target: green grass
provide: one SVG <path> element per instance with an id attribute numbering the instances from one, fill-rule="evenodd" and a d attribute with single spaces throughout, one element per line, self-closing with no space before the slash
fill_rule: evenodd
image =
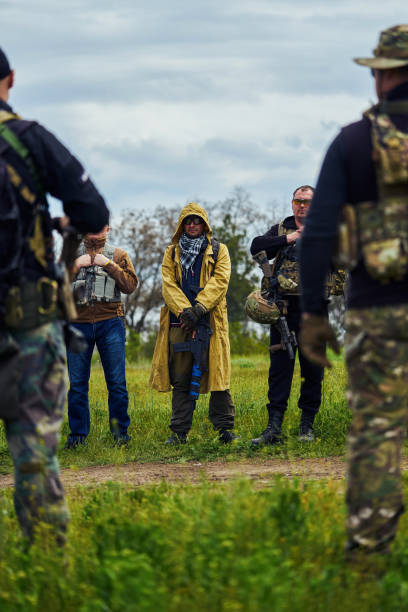
<path id="1" fill-rule="evenodd" d="M 66 552 L 55 550 L 44 529 L 37 542 L 28 552 L 24 548 L 14 515 L 10 492 L 0 494 L 0 609 L 4 612 L 29 611 L 155 612 L 212 611 L 341 612 L 394 612 L 408 609 L 408 525 L 406 516 L 401 520 L 399 536 L 388 558 L 369 558 L 368 564 L 349 565 L 344 560 L 344 486 L 338 482 L 291 482 L 277 478 L 271 487 L 259 490 L 250 482 L 241 480 L 223 485 L 203 481 L 198 485 L 159 485 L 133 490 L 111 483 L 91 489 L 78 489 L 68 495 L 72 516 Z"/>
<path id="2" fill-rule="evenodd" d="M 93 365 L 90 384 L 91 430 L 86 446 L 70 451 L 62 450 L 69 431 L 67 421 L 63 427 L 59 455 L 61 467 L 79 467 L 102 464 L 114 464 L 135 461 L 156 461 L 179 462 L 193 460 L 206 461 L 221 458 L 232 460 L 261 457 L 320 457 L 344 454 L 345 439 L 350 420 L 350 416 L 345 397 L 345 370 L 342 358 L 334 356 L 333 368 L 325 373 L 322 406 L 315 425 L 317 440 L 312 444 L 300 443 L 297 438 L 300 412 L 297 406 L 300 383 L 299 366 L 297 362 L 288 409 L 285 417 L 283 430 L 286 437 L 285 444 L 277 448 L 266 447 L 255 451 L 249 445 L 250 439 L 259 435 L 267 423 L 267 380 L 269 363 L 266 355 L 232 358 L 231 390 L 236 409 L 236 430 L 241 440 L 231 448 L 219 444 L 217 435 L 208 419 L 208 405 L 209 395 L 200 397 L 194 416 L 193 427 L 188 438 L 188 444 L 177 448 L 168 448 L 163 444 L 171 432 L 168 427 L 171 413 L 171 394 L 152 391 L 148 385 L 150 363 L 127 365 L 127 376 L 131 424 L 129 432 L 133 438 L 127 449 L 118 449 L 113 445 L 108 424 L 107 392 L 101 365 Z M 0 473 L 9 473 L 12 468 L 2 425 L 0 431 Z"/>

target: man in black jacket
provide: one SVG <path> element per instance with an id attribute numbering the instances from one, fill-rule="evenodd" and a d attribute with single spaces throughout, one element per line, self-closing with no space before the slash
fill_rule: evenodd
<path id="1" fill-rule="evenodd" d="M 321 365 L 330 365 L 326 357 L 326 343 L 335 344 L 324 310 L 324 279 L 329 266 L 342 208 L 346 205 L 348 223 L 342 225 L 351 237 L 348 249 L 340 249 L 340 255 L 349 259 L 350 279 L 347 295 L 345 353 L 348 372 L 349 394 L 353 421 L 348 441 L 347 518 L 348 550 L 380 551 L 386 549 L 395 536 L 398 518 L 404 509 L 399 462 L 407 415 L 408 345 L 408 267 L 407 262 L 408 220 L 408 24 L 383 30 L 373 58 L 356 58 L 357 63 L 372 68 L 379 103 L 367 111 L 361 120 L 343 128 L 330 145 L 323 163 L 301 243 L 302 317 L 301 347 L 310 359 Z"/>
<path id="2" fill-rule="evenodd" d="M 109 213 L 104 201 L 79 162 L 53 135 L 36 122 L 24 121 L 14 113 L 8 103 L 9 93 L 14 83 L 14 74 L 4 53 L 0 49 L 0 215 L 0 386 L 3 400 L 0 405 L 0 416 L 4 421 L 7 440 L 15 471 L 15 509 L 24 534 L 31 540 L 37 524 L 41 521 L 50 524 L 59 544 L 64 542 L 68 514 L 56 456 L 65 398 L 65 350 L 56 297 L 57 275 L 52 244 L 52 223 L 45 194 L 49 193 L 62 200 L 65 216 L 59 222 L 60 227 L 70 224 L 80 232 L 97 232 L 109 222 Z M 7 223 L 7 213 L 14 214 L 13 223 Z M 15 266 L 9 263 L 16 258 Z"/>
<path id="3" fill-rule="evenodd" d="M 300 320 L 299 286 L 296 251 L 298 242 L 302 234 L 305 221 L 313 195 L 314 189 L 307 184 L 296 189 L 293 194 L 292 206 L 293 214 L 271 228 L 266 234 L 254 238 L 251 247 L 252 255 L 265 250 L 269 259 L 275 258 L 274 267 L 274 276 L 276 280 L 278 293 L 287 303 L 287 321 L 289 329 L 298 335 Z M 258 438 L 252 439 L 251 444 L 257 446 L 264 444 L 278 444 L 281 440 L 281 428 L 291 389 L 295 360 L 289 358 L 287 350 L 270 351 L 270 364 L 268 382 L 268 402 L 267 407 L 269 418 L 267 427 Z M 314 441 L 313 423 L 321 402 L 321 387 L 323 375 L 323 368 L 310 362 L 300 350 L 299 355 L 302 382 L 298 406 L 301 411 L 300 436 L 301 441 Z M 278 328 L 272 324 L 270 331 L 270 346 L 280 345 L 281 339 Z"/>

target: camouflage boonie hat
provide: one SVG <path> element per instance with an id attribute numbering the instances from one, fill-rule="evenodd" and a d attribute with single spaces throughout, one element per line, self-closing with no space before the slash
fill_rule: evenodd
<path id="1" fill-rule="evenodd" d="M 247 297 L 245 305 L 245 311 L 249 318 L 256 322 L 263 324 L 274 324 L 279 320 L 280 314 L 279 309 L 275 303 L 271 303 L 263 297 L 260 290 L 255 290 Z"/>
<path id="2" fill-rule="evenodd" d="M 378 46 L 373 51 L 375 58 L 354 58 L 354 61 L 358 64 L 376 69 L 389 69 L 396 68 L 408 65 L 408 24 L 402 24 L 387 29 L 381 32 Z"/>

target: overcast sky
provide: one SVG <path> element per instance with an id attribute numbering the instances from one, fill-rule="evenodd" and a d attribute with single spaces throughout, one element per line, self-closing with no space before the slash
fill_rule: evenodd
<path id="1" fill-rule="evenodd" d="M 55 133 L 82 161 L 115 214 L 126 208 L 153 208 L 156 204 L 171 205 L 197 198 L 210 201 L 223 200 L 237 184 L 249 191 L 255 203 L 266 211 L 273 201 L 290 201 L 292 191 L 298 184 L 315 183 L 325 150 L 341 125 L 357 119 L 375 98 L 369 70 L 354 64 L 350 58 L 371 56 L 381 29 L 408 21 L 407 0 L 286 0 L 61 0 L 0 0 L 1 44 L 16 71 L 16 85 L 9 102 L 23 117 L 37 119 Z"/>

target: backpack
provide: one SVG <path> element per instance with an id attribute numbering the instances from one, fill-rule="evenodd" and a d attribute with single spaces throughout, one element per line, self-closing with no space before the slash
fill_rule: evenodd
<path id="1" fill-rule="evenodd" d="M 34 122 L 21 120 L 17 115 L 4 111 L 0 111 L 0 263 L 0 303 L 4 305 L 4 298 L 8 287 L 12 282 L 12 277 L 19 273 L 26 239 L 33 229 L 41 233 L 39 208 L 43 191 L 40 185 L 40 181 L 29 151 L 19 138 L 20 135 L 32 126 Z M 29 228 L 24 228 L 21 209 L 23 203 L 32 208 L 32 221 Z M 45 269 L 46 265 L 44 249 L 34 246 L 32 250 L 36 258 Z M 11 165 L 7 160 L 4 154 L 11 150 L 17 155 L 22 164 Z M 12 131 L 5 123 L 15 119 L 20 119 L 14 125 Z M 36 188 L 35 194 L 29 186 L 28 182 L 35 184 Z M 24 176 L 29 176 L 30 181 L 24 180 Z"/>
<path id="2" fill-rule="evenodd" d="M 408 101 L 395 102 L 387 101 L 367 111 L 364 115 L 371 123 L 371 137 L 378 189 L 378 202 L 361 202 L 356 205 L 356 213 L 359 244 L 366 269 L 371 277 L 381 283 L 385 284 L 402 280 L 408 273 L 408 134 L 397 129 L 388 112 L 408 115 Z"/>

